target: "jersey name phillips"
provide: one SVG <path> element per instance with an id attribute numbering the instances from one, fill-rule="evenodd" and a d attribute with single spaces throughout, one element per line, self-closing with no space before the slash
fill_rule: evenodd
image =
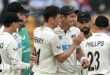
<path id="1" fill-rule="evenodd" d="M 100 46 L 104 46 L 104 41 L 93 41 L 95 42 L 91 41 L 93 42 L 87 42 L 86 45 L 88 47 L 93 47 Z"/>

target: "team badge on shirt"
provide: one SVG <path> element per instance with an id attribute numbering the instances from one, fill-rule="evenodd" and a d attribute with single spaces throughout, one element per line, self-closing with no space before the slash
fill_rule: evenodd
<path id="1" fill-rule="evenodd" d="M 70 36 L 72 37 L 70 38 L 73 38 L 77 35 L 75 34 Z"/>
<path id="2" fill-rule="evenodd" d="M 56 47 L 59 49 L 62 47 L 58 46 Z"/>
<path id="3" fill-rule="evenodd" d="M 62 36 L 59 36 L 59 39 L 62 40 Z"/>

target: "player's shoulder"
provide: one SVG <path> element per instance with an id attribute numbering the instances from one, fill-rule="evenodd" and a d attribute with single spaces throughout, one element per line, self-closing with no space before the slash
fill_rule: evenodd
<path id="1" fill-rule="evenodd" d="M 47 35 L 48 38 L 53 38 L 55 35 L 56 37 L 56 35 L 53 29 L 52 29 L 48 27 L 43 28 L 45 29 L 44 34 Z"/>
<path id="2" fill-rule="evenodd" d="M 11 34 L 7 32 L 0 32 L 0 37 L 1 35 L 3 39 L 3 37 L 6 38 L 11 38 Z"/>
<path id="3" fill-rule="evenodd" d="M 70 31 L 75 32 L 79 32 L 80 34 L 80 29 L 76 27 L 72 26 L 71 28 L 70 26 Z"/>
<path id="4" fill-rule="evenodd" d="M 52 31 L 54 30 L 48 27 L 39 27 L 35 29 L 34 32 L 34 36 L 39 36 L 39 35 L 46 38 L 46 37 L 51 38 L 57 35 L 54 33 L 56 32 Z"/>
<path id="5" fill-rule="evenodd" d="M 108 34 L 106 33 L 94 33 L 94 36 L 97 37 L 101 36 L 102 37 L 105 39 L 106 38 L 110 38 Z"/>
<path id="6" fill-rule="evenodd" d="M 20 38 L 21 40 L 21 37 L 19 33 L 15 32 L 11 35 L 15 38 L 13 39 L 17 39 Z"/>
<path id="7" fill-rule="evenodd" d="M 15 32 L 12 34 L 12 36 L 21 37 L 19 33 Z"/>
<path id="8" fill-rule="evenodd" d="M 54 27 L 54 32 L 57 34 L 62 33 L 63 29 L 59 28 L 61 27 L 59 26 L 55 28 Z"/>
<path id="9" fill-rule="evenodd" d="M 81 30 L 77 27 L 73 26 L 69 28 L 72 30 L 74 30 L 74 29 L 79 31 Z"/>
<path id="10" fill-rule="evenodd" d="M 105 33 L 110 37 L 110 32 Z"/>
<path id="11" fill-rule="evenodd" d="M 34 30 L 33 35 L 36 35 L 37 33 L 37 35 L 41 33 L 41 27 L 36 27 Z"/>
<path id="12" fill-rule="evenodd" d="M 94 36 L 93 35 L 88 38 L 86 40 L 86 38 L 80 43 L 82 44 L 86 43 L 86 42 L 94 40 Z"/>
<path id="13" fill-rule="evenodd" d="M 6 40 L 9 40 L 11 42 L 15 41 L 13 37 L 13 35 L 9 34 L 7 34 L 6 37 L 10 38 Z"/>
<path id="14" fill-rule="evenodd" d="M 15 42 L 14 38 L 13 37 L 10 33 L 5 32 L 1 32 L 3 33 L 0 33 L 1 40 L 6 42 L 3 43 L 10 43 Z"/>
<path id="15" fill-rule="evenodd" d="M 34 33 L 35 32 L 39 31 L 41 27 L 37 27 L 34 29 Z"/>
<path id="16" fill-rule="evenodd" d="M 110 42 L 110 37 L 105 33 L 95 33 L 84 42 L 93 41 L 99 41 L 100 40 L 101 41 Z"/>
<path id="17" fill-rule="evenodd" d="M 89 37 L 90 38 L 83 40 L 85 41 L 82 41 L 80 45 L 83 47 L 89 42 L 93 43 L 91 42 L 103 41 L 105 43 L 110 45 L 110 37 L 105 33 L 93 33 L 93 35 Z"/>

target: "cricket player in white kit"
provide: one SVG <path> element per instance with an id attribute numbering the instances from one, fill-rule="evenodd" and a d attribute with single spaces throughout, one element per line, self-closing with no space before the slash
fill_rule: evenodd
<path id="1" fill-rule="evenodd" d="M 6 9 L 7 12 L 12 12 L 17 13 L 17 15 L 19 18 L 23 20 L 24 21 L 20 23 L 19 28 L 20 29 L 15 30 L 17 31 L 12 34 L 15 40 L 17 41 L 18 45 L 18 49 L 19 55 L 22 61 L 22 48 L 23 50 L 22 42 L 22 38 L 19 33 L 19 32 L 22 28 L 24 24 L 25 22 L 26 24 L 25 11 L 26 11 L 23 7 L 19 2 L 13 2 L 9 4 L 8 5 Z M 0 29 L 0 32 L 3 32 L 4 28 L 4 24 Z"/>
<path id="2" fill-rule="evenodd" d="M 89 13 L 85 12 L 79 12 L 77 16 L 77 20 L 78 26 L 80 30 L 84 35 L 85 38 L 84 41 L 89 38 L 89 37 L 93 35 L 93 34 L 90 30 L 90 25 L 92 24 L 91 21 L 91 17 Z M 80 63 L 78 63 L 78 67 L 79 71 L 78 69 L 79 73 L 78 71 L 79 75 L 87 75 L 87 73 L 88 69 L 84 69 L 82 68 Z M 80 47 L 77 49 L 82 49 Z"/>
<path id="3" fill-rule="evenodd" d="M 110 37 L 106 34 L 107 30 L 108 25 L 109 27 L 109 22 L 107 18 L 104 16 L 101 15 L 97 17 L 95 21 L 96 29 L 96 33 L 95 33 L 90 37 L 88 39 L 81 43 L 81 47 L 83 51 L 84 49 L 85 54 L 88 58 L 90 61 L 90 67 L 88 69 L 88 75 L 110 75 Z"/>
<path id="4" fill-rule="evenodd" d="M 2 59 L 0 67 L 2 70 L 2 75 L 18 75 L 22 74 L 20 72 L 21 69 L 26 69 L 31 68 L 34 63 L 33 61 L 29 63 L 24 63 L 22 62 L 19 54 L 17 50 L 18 49 L 18 45 L 15 39 L 13 38 L 12 33 L 16 31 L 17 28 L 19 28 L 19 22 L 20 22 L 22 21 L 18 18 L 17 14 L 13 13 L 9 12 L 11 13 L 7 13 L 4 18 L 3 20 L 4 28 L 3 32 L 0 32 L 0 51 L 1 59 Z"/>
<path id="5" fill-rule="evenodd" d="M 78 28 L 73 26 L 75 18 L 77 21 L 76 16 L 77 18 L 76 14 L 76 10 L 73 10 L 75 9 L 71 6 L 63 6 L 61 9 L 61 21 L 60 25 L 56 28 L 54 30 L 58 37 L 60 41 L 61 47 L 61 48 L 64 52 L 68 50 L 72 44 L 73 42 L 72 40 L 79 34 L 81 33 L 79 29 Z M 60 62 L 58 62 L 58 70 L 59 74 L 57 75 L 77 75 L 77 52 L 75 49 L 74 51 L 66 61 L 62 63 Z M 88 62 L 85 58 L 82 63 Z M 83 57 L 81 53 L 80 55 L 80 58 Z M 87 66 L 89 64 L 86 64 L 86 68 Z"/>
<path id="6" fill-rule="evenodd" d="M 58 18 L 60 15 L 59 8 L 55 6 L 49 6 L 44 10 L 43 17 L 44 15 L 44 20 L 45 22 L 43 26 L 39 27 L 34 30 L 34 45 L 36 49 L 36 53 L 38 54 L 38 59 L 39 59 L 35 65 L 33 67 L 34 75 L 57 75 L 57 61 L 62 62 L 62 63 L 68 58 L 78 45 L 83 39 L 83 35 L 79 34 L 81 35 L 78 36 L 73 40 L 74 42 L 68 50 L 64 52 L 65 51 L 61 50 L 61 47 L 60 42 L 57 35 L 56 35 L 53 30 L 56 26 L 57 28 L 58 22 Z"/>

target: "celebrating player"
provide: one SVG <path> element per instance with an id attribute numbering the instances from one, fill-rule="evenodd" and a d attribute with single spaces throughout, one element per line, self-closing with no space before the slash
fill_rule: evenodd
<path id="1" fill-rule="evenodd" d="M 37 59 L 39 59 L 37 64 L 33 66 L 34 75 L 40 74 L 41 75 L 45 74 L 46 75 L 46 74 L 49 75 L 56 74 L 57 70 L 57 65 L 56 60 L 58 60 L 58 61 L 63 63 L 72 53 L 75 49 L 76 47 L 77 49 L 78 44 L 83 40 L 83 36 L 79 35 L 78 37 L 74 38 L 75 39 L 71 41 L 71 42 L 75 41 L 74 42 L 67 51 L 63 52 L 65 51 L 61 50 L 61 47 L 60 42 L 57 36 L 54 32 L 53 29 L 58 26 L 58 20 L 60 19 L 58 19 L 60 15 L 60 9 L 58 7 L 54 6 L 49 6 L 44 10 L 43 17 L 44 15 L 44 20 L 45 22 L 43 26 L 39 27 L 34 30 L 34 45 L 39 56 L 39 58 Z"/>
<path id="2" fill-rule="evenodd" d="M 91 15 L 90 17 L 89 13 L 85 12 L 80 12 L 79 14 L 78 12 L 77 18 L 78 26 L 81 32 L 84 34 L 85 40 L 82 41 L 84 41 L 90 37 L 91 35 L 92 37 L 92 34 L 90 30 L 91 20 Z M 87 75 L 87 68 L 86 70 L 82 68 L 80 63 L 78 61 L 78 74 L 80 75 L 84 74 L 82 75 Z M 77 49 L 82 49 L 80 47 Z"/>
<path id="3" fill-rule="evenodd" d="M 21 74 L 20 70 L 22 69 L 26 69 L 31 68 L 34 63 L 34 61 L 33 61 L 29 63 L 24 63 L 22 62 L 18 52 L 18 44 L 15 39 L 14 39 L 12 35 L 14 31 L 15 33 L 16 31 L 16 29 L 20 27 L 19 26 L 22 21 L 22 20 L 19 19 L 17 15 L 17 14 L 10 12 L 11 13 L 7 13 L 4 18 L 3 20 L 4 28 L 3 32 L 0 33 L 0 51 L 2 62 L 1 61 L 2 71 L 2 75 L 19 75 Z"/>
<path id="4" fill-rule="evenodd" d="M 81 33 L 79 29 L 77 27 L 73 26 L 74 22 L 74 19 L 77 18 L 76 11 L 72 6 L 63 6 L 61 9 L 61 24 L 56 28 L 54 30 L 58 37 L 60 41 L 61 47 L 61 48 L 64 52 L 67 51 L 71 46 L 73 42 L 74 44 L 73 40 L 77 35 Z M 78 58 L 79 60 L 83 58 L 81 57 L 84 57 L 84 55 L 82 51 L 80 50 L 74 50 L 74 51 L 67 60 L 63 63 L 58 62 L 58 71 L 60 75 L 77 75 L 77 54 L 79 58 Z M 82 64 L 88 62 L 85 58 L 83 61 L 82 59 Z M 87 67 L 89 65 L 88 63 L 83 67 Z"/>
<path id="5" fill-rule="evenodd" d="M 95 33 L 90 37 L 88 39 L 81 43 L 81 49 L 84 50 L 85 54 L 88 58 L 90 61 L 90 67 L 88 69 L 88 75 L 95 75 L 93 74 L 99 75 L 103 75 L 101 74 L 105 75 L 110 74 L 110 38 L 106 33 L 107 31 L 107 27 L 109 26 L 109 21 L 105 16 L 101 15 L 97 17 L 95 21 L 96 29 L 96 33 Z"/>

